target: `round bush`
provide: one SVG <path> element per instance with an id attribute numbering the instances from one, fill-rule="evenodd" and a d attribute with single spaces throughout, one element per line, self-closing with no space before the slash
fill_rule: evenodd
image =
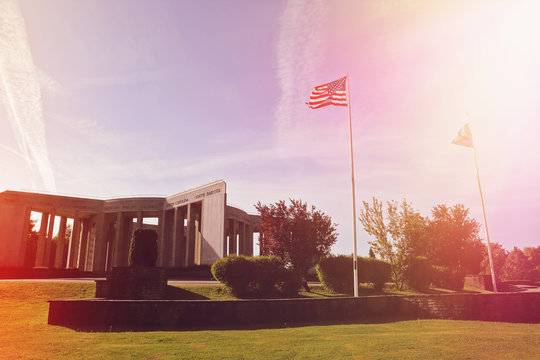
<path id="1" fill-rule="evenodd" d="M 353 261 L 352 256 L 340 255 L 337 256 L 331 255 L 321 259 L 315 268 L 320 281 L 324 287 L 336 293 L 352 293 L 353 287 Z"/>
<path id="2" fill-rule="evenodd" d="M 225 285 L 236 297 L 254 297 L 259 298 L 264 297 L 293 296 L 298 294 L 301 283 L 295 273 L 285 267 L 280 259 L 274 256 L 267 256 L 251 257 L 240 255 L 231 255 L 225 258 L 220 259 L 213 264 L 211 269 L 214 278 Z"/>
<path id="3" fill-rule="evenodd" d="M 156 230 L 139 228 L 133 232 L 129 251 L 129 266 L 155 266 L 158 254 L 157 247 L 157 234 Z"/>
<path id="4" fill-rule="evenodd" d="M 337 256 L 331 255 L 320 260 L 316 267 L 317 273 L 322 284 L 328 289 L 337 293 L 346 293 L 351 294 L 353 291 L 353 256 L 339 255 Z M 359 283 L 371 283 L 376 290 L 381 290 L 390 276 L 391 269 L 389 264 L 380 260 L 369 258 L 357 257 L 358 275 L 358 279 Z"/>
<path id="5" fill-rule="evenodd" d="M 377 290 L 382 290 L 384 287 L 387 281 L 389 281 L 391 273 L 391 265 L 384 261 L 373 258 L 359 258 L 358 264 L 360 273 L 365 274 L 364 277 L 359 276 L 361 282 L 372 283 L 374 288 Z"/>

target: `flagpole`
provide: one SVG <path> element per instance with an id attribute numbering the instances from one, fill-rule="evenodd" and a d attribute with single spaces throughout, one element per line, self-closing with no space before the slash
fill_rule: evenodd
<path id="1" fill-rule="evenodd" d="M 350 149 L 351 167 L 352 196 L 353 214 L 353 240 L 354 238 L 353 247 L 353 269 L 354 291 L 354 297 L 358 297 L 358 277 L 357 254 L 357 243 L 356 220 L 355 195 L 354 168 L 353 153 L 352 121 L 351 118 L 351 101 L 350 96 L 349 77 L 349 73 L 347 73 L 347 101 L 349 120 Z"/>
<path id="2" fill-rule="evenodd" d="M 475 147 L 474 142 L 472 135 L 472 130 L 471 133 L 471 137 L 476 170 L 477 176 L 477 180 L 480 194 L 483 213 L 484 222 L 484 226 L 487 240 L 488 248 L 488 255 L 492 280 L 493 288 L 494 292 L 498 292 L 496 284 L 496 279 L 493 261 L 491 248 L 489 234 L 486 214 L 482 190 L 481 185 L 478 165 Z"/>

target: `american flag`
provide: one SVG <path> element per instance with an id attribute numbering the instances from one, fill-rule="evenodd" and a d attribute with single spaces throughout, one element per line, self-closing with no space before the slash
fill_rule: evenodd
<path id="1" fill-rule="evenodd" d="M 343 106 L 347 106 L 346 82 L 347 78 L 346 76 L 337 80 L 326 84 L 320 85 L 315 87 L 311 94 L 309 101 L 307 103 L 309 107 L 314 109 L 330 105 Z"/>

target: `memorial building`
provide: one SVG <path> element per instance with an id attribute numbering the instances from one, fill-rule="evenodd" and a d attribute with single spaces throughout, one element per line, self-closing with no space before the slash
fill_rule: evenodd
<path id="1" fill-rule="evenodd" d="M 128 266 L 129 245 L 132 231 L 139 227 L 154 228 L 158 234 L 158 252 L 157 267 L 182 267 L 209 264 L 230 254 L 253 255 L 253 234 L 258 231 L 259 218 L 235 207 L 227 205 L 226 183 L 221 180 L 167 197 L 135 197 L 104 200 L 15 191 L 0 192 L 0 267 L 25 267 L 72 268 L 87 271 L 103 271 L 115 266 Z M 39 235 L 36 241 L 30 242 L 31 218 L 41 212 Z M 53 239 L 54 229 L 58 229 L 56 242 Z M 71 228 L 71 236 L 66 236 L 67 228 Z"/>

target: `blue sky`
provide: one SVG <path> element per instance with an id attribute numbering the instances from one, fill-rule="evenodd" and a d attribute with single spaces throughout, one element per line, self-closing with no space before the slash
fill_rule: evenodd
<path id="1" fill-rule="evenodd" d="M 313 86 L 332 81 L 349 72 L 355 152 L 357 206 L 374 196 L 384 200 L 407 199 L 426 216 L 437 203 L 464 203 L 479 222 L 483 222 L 471 150 L 449 144 L 461 126 L 469 119 L 475 136 L 492 240 L 506 247 L 540 245 L 534 223 L 540 212 L 538 132 L 538 104 L 540 47 L 537 41 L 540 29 L 533 15 L 540 9 L 536 2 L 486 1 L 287 1 L 142 1 L 0 0 L 0 166 L 6 170 L 0 180 L 0 189 L 20 189 L 99 197 L 169 195 L 222 178 L 228 183 L 228 202 L 254 213 L 253 204 L 297 197 L 320 208 L 338 223 L 339 240 L 333 252 L 352 253 L 352 213 L 347 109 L 334 107 L 312 110 L 305 105 Z M 367 235 L 358 227 L 359 253 L 368 254 Z"/>

